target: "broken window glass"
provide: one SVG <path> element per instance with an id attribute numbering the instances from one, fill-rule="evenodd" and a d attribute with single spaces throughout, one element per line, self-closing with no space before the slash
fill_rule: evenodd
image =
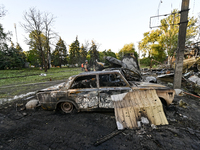
<path id="1" fill-rule="evenodd" d="M 96 80 L 96 75 L 86 75 L 88 76 L 83 76 L 76 78 L 72 84 L 71 88 L 69 89 L 73 89 L 88 88 L 95 88 L 97 87 Z"/>
<path id="2" fill-rule="evenodd" d="M 99 75 L 99 81 L 100 87 L 116 87 L 127 86 L 127 85 L 124 81 L 119 74 L 102 74 L 104 75 Z"/>

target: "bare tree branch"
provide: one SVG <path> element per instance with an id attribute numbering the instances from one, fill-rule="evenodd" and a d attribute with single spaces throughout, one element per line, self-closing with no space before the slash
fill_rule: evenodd
<path id="1" fill-rule="evenodd" d="M 5 8 L 2 4 L 0 7 L 0 18 L 6 15 L 7 10 L 5 10 Z"/>

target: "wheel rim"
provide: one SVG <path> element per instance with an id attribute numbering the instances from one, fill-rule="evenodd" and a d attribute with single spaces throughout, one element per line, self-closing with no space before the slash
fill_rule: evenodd
<path id="1" fill-rule="evenodd" d="M 65 102 L 61 104 L 61 108 L 63 112 L 67 113 L 71 113 L 73 109 L 73 104 L 69 102 Z"/>

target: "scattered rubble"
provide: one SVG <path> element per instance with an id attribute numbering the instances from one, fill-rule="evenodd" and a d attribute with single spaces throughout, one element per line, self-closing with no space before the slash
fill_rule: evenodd
<path id="1" fill-rule="evenodd" d="M 174 102 L 167 108 L 166 115 L 170 125 L 163 126 L 152 124 L 148 118 L 150 124 L 142 124 L 142 118 L 140 121 L 141 125 L 139 129 L 127 130 L 116 130 L 116 125 L 114 113 L 100 113 L 96 112 L 92 113 L 78 113 L 69 115 L 65 115 L 52 111 L 44 111 L 40 108 L 37 109 L 40 111 L 34 111 L 34 112 L 26 110 L 16 112 L 14 108 L 15 105 L 22 106 L 22 101 L 13 102 L 8 105 L 3 106 L 3 109 L 0 109 L 0 148 L 7 149 L 34 149 L 39 147 L 39 149 L 64 149 L 62 148 L 80 149 L 84 146 L 88 149 L 191 149 L 198 150 L 200 145 L 199 141 L 200 137 L 200 129 L 199 127 L 200 121 L 199 117 L 200 113 L 200 106 L 199 99 L 195 97 L 191 99 L 188 95 L 184 95 L 181 97 L 176 95 Z M 190 105 L 186 110 L 179 106 L 180 99 Z"/>
<path id="2" fill-rule="evenodd" d="M 186 103 L 181 99 L 179 102 L 179 107 L 187 108 L 188 104 Z"/>
<path id="3" fill-rule="evenodd" d="M 141 117 L 141 123 L 144 124 L 149 124 L 149 120 L 145 117 Z"/>
<path id="4" fill-rule="evenodd" d="M 198 85 L 199 87 L 200 85 L 200 78 L 198 76 L 194 75 L 190 77 L 189 76 L 188 80 Z"/>
<path id="5" fill-rule="evenodd" d="M 174 89 L 177 96 L 183 96 L 184 94 L 183 90 L 179 89 Z"/>
<path id="6" fill-rule="evenodd" d="M 39 100 L 34 99 L 29 101 L 28 101 L 26 105 L 25 104 L 25 108 L 28 110 L 29 109 L 34 109 L 40 105 L 39 102 Z"/>
<path id="7" fill-rule="evenodd" d="M 148 89 L 150 90 L 142 90 L 138 89 L 131 92 L 122 94 L 112 95 L 111 98 L 114 103 L 115 116 L 118 129 L 118 130 L 129 129 L 139 128 L 144 124 L 146 125 L 150 123 L 157 125 L 165 125 L 169 124 L 164 113 L 163 109 L 162 104 L 159 98 L 157 97 L 160 95 L 156 93 L 156 90 Z M 173 92 L 172 95 L 170 96 L 173 96 Z"/>
<path id="8" fill-rule="evenodd" d="M 38 76 L 47 76 L 47 74 L 43 73 L 42 73 Z"/>
<path id="9" fill-rule="evenodd" d="M 124 118 L 122 121 L 118 114 L 115 123 L 114 114 L 98 113 L 80 113 L 68 115 L 63 115 L 54 111 L 44 111 L 41 109 L 35 112 L 24 110 L 16 112 L 11 105 L 7 105 L 0 109 L 0 148 L 11 149 L 34 149 L 39 147 L 42 149 L 61 149 L 65 148 L 78 149 L 82 148 L 83 146 L 87 149 L 95 149 L 97 145 L 99 149 L 195 149 L 199 149 L 200 145 L 200 129 L 199 127 L 200 121 L 199 117 L 200 113 L 200 106 L 199 97 L 194 97 L 194 95 L 186 92 L 181 89 L 175 89 L 176 94 L 175 101 L 167 107 L 166 115 L 169 122 L 168 126 L 160 126 L 161 123 L 156 123 L 156 121 L 152 119 L 149 112 L 155 111 L 162 112 L 161 104 L 155 109 L 150 106 L 146 107 L 146 100 L 144 105 L 138 101 L 133 103 L 135 107 L 139 103 L 139 107 L 132 109 L 130 103 L 131 101 L 124 102 L 123 99 L 126 99 L 127 93 L 122 94 L 120 97 L 118 92 L 118 98 L 113 101 L 119 104 L 118 111 L 115 112 L 123 114 Z M 134 64 L 134 59 L 131 58 L 130 65 L 124 67 L 124 63 L 126 64 L 129 58 L 127 58 L 123 61 L 115 63 L 119 65 L 120 67 L 119 71 L 125 73 L 125 78 L 133 81 L 137 80 L 141 81 L 145 79 L 138 72 L 134 73 L 134 69 L 139 69 L 136 67 L 131 68 Z M 183 75 L 184 83 L 193 88 L 191 90 L 198 87 L 198 75 L 191 76 L 195 73 L 191 72 Z M 157 77 L 159 79 L 169 77 L 173 77 L 173 73 L 168 74 L 169 72 L 165 70 L 160 70 L 162 71 L 146 73 L 152 76 L 146 77 L 146 82 L 154 82 L 156 78 L 156 74 L 162 74 Z M 128 119 L 133 110 L 135 114 L 139 114 L 135 123 L 136 127 L 140 127 L 132 130 L 116 130 L 116 122 L 119 129 L 129 128 L 132 121 L 132 119 Z M 64 83 L 42 90 L 48 92 L 54 90 L 59 90 L 64 87 L 69 87 L 71 83 Z M 32 109 L 38 106 L 38 100 L 31 100 L 25 105 L 27 109 Z M 147 99 L 156 98 L 147 89 L 148 95 L 146 94 Z M 23 107 L 23 102 L 12 103 L 17 107 Z M 141 100 L 145 100 L 145 94 L 140 94 Z M 78 83 L 73 85 L 79 87 L 82 82 L 76 82 Z M 96 95 L 90 91 L 90 96 L 95 97 Z M 136 89 L 140 85 L 134 82 Z M 123 109 L 122 105 L 129 106 Z M 52 97 L 54 97 L 56 94 L 52 92 Z M 154 113 L 153 117 L 158 118 Z M 94 85 L 87 84 L 90 86 L 94 87 Z M 194 98 L 189 98 L 189 96 L 193 96 Z M 133 72 L 134 78 L 131 77 Z M 95 80 L 91 79 L 90 83 Z M 87 85 L 86 81 L 83 85 Z M 73 95 L 77 93 L 69 93 Z M 123 111 L 119 112 L 121 108 Z M 124 126 L 125 123 L 128 127 Z M 99 135 L 100 133 L 105 136 Z M 88 96 L 85 93 L 84 96 Z M 105 94 L 100 96 L 105 96 Z"/>
<path id="10" fill-rule="evenodd" d="M 145 82 L 153 83 L 157 83 L 157 81 L 156 77 L 152 76 L 147 76 L 145 80 Z"/>
<path id="11" fill-rule="evenodd" d="M 14 100 L 22 99 L 28 97 L 35 95 L 36 91 L 34 92 L 30 92 L 25 94 L 17 95 L 12 98 L 4 99 L 6 98 L 0 99 L 0 105 L 5 103 L 10 102 Z"/>

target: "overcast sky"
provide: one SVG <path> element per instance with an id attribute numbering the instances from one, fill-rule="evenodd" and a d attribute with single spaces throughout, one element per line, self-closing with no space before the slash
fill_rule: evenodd
<path id="1" fill-rule="evenodd" d="M 25 36 L 28 37 L 28 34 L 24 32 L 24 29 L 20 26 L 20 22 L 24 24 L 23 16 L 24 12 L 30 10 L 28 9 L 34 7 L 42 12 L 47 12 L 52 14 L 56 17 L 54 25 L 53 30 L 57 32 L 66 43 L 69 46 L 75 39 L 78 34 L 78 39 L 80 44 L 84 44 L 87 39 L 90 43 L 92 39 L 93 40 L 100 45 L 99 50 L 100 51 L 111 49 L 112 51 L 117 52 L 124 46 L 124 44 L 134 43 L 137 50 L 138 43 L 143 37 L 143 33 L 151 30 L 149 27 L 149 21 L 151 16 L 171 13 L 172 10 L 176 8 L 176 9 L 181 10 L 181 4 L 182 0 L 162 0 L 162 4 L 160 0 L 1 0 L 0 5 L 4 5 L 7 12 L 6 16 L 1 19 L 0 21 L 3 25 L 4 30 L 13 32 L 12 40 L 16 45 L 16 36 L 14 27 L 14 23 L 16 23 L 17 29 L 18 41 L 21 46 L 26 52 L 29 48 L 24 41 L 25 41 Z M 197 16 L 200 11 L 200 0 L 190 0 L 190 7 L 189 16 Z M 159 22 L 157 19 L 153 22 L 155 26 Z M 67 46 L 67 47 L 69 51 L 69 47 Z"/>

